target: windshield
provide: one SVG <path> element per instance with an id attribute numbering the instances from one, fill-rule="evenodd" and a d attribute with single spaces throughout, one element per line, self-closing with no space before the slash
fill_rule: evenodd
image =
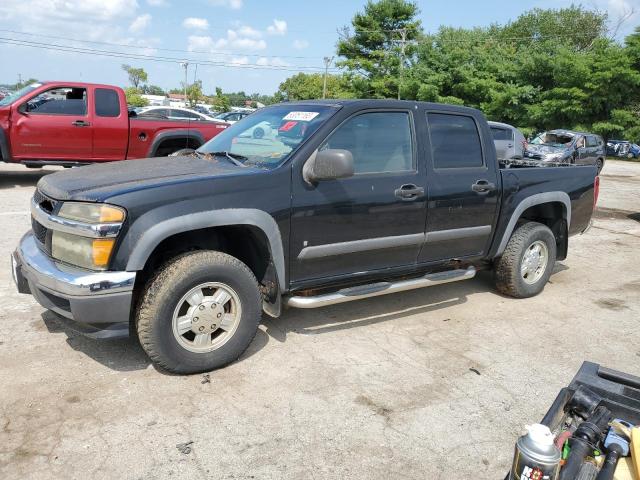
<path id="1" fill-rule="evenodd" d="M 41 86 L 43 84 L 37 83 L 33 83 L 3 98 L 0 102 L 0 106 L 4 106 L 12 104 L 13 102 L 31 92 Z"/>
<path id="2" fill-rule="evenodd" d="M 229 127 L 198 149 L 199 153 L 220 154 L 228 153 L 244 165 L 253 165 L 265 168 L 275 168 L 286 160 L 297 148 L 301 143 L 312 135 L 322 123 L 337 110 L 329 106 L 305 105 L 279 105 L 264 108 L 248 116 Z"/>
<path id="3" fill-rule="evenodd" d="M 571 146 L 574 136 L 566 133 L 552 133 L 546 132 L 539 135 L 530 142 L 531 144 L 536 145 L 543 145 L 558 148 L 565 148 Z"/>

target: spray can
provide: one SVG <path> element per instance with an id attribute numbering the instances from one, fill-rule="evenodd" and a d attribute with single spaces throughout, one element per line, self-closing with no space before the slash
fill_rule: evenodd
<path id="1" fill-rule="evenodd" d="M 561 453 L 554 443 L 554 437 L 550 430 L 547 426 L 539 424 L 526 426 L 527 433 L 518 439 L 515 448 L 514 459 L 509 478 L 511 480 L 557 480 L 559 477 Z"/>

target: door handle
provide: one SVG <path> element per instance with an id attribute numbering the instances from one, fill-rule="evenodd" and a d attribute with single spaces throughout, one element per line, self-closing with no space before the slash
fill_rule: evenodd
<path id="1" fill-rule="evenodd" d="M 403 201 L 412 201 L 417 199 L 424 194 L 425 191 L 423 187 L 419 187 L 413 184 L 406 184 L 395 190 L 395 196 Z"/>
<path id="2" fill-rule="evenodd" d="M 486 180 L 477 180 L 470 188 L 475 192 L 481 194 L 487 194 L 492 191 L 496 191 L 496 185 Z"/>
<path id="3" fill-rule="evenodd" d="M 84 127 L 92 125 L 88 122 L 81 120 L 77 120 L 73 122 L 72 121 L 72 125 L 78 127 Z"/>

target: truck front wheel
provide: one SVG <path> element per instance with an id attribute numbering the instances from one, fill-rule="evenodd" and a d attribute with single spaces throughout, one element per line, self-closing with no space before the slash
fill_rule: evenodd
<path id="1" fill-rule="evenodd" d="M 501 293 L 517 298 L 525 298 L 534 296 L 541 292 L 548 281 L 554 267 L 556 259 L 556 245 L 555 238 L 551 230 L 545 225 L 535 222 L 527 222 L 518 227 L 511 237 L 501 257 L 495 263 L 495 280 L 497 288 Z"/>
<path id="2" fill-rule="evenodd" d="M 256 334 L 261 315 L 261 300 L 257 280 L 249 268 L 235 257 L 217 251 L 199 251 L 183 255 L 169 262 L 151 279 L 143 293 L 136 319 L 136 325 L 141 345 L 152 360 L 161 367 L 171 372 L 183 374 L 203 372 L 222 367 L 236 360 L 247 348 Z"/>

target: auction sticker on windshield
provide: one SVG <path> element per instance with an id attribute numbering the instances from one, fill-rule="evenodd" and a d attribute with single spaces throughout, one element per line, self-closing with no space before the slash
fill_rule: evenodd
<path id="1" fill-rule="evenodd" d="M 312 120 L 319 115 L 319 112 L 292 111 L 287 114 L 283 119 L 285 121 L 304 121 L 308 122 Z"/>

